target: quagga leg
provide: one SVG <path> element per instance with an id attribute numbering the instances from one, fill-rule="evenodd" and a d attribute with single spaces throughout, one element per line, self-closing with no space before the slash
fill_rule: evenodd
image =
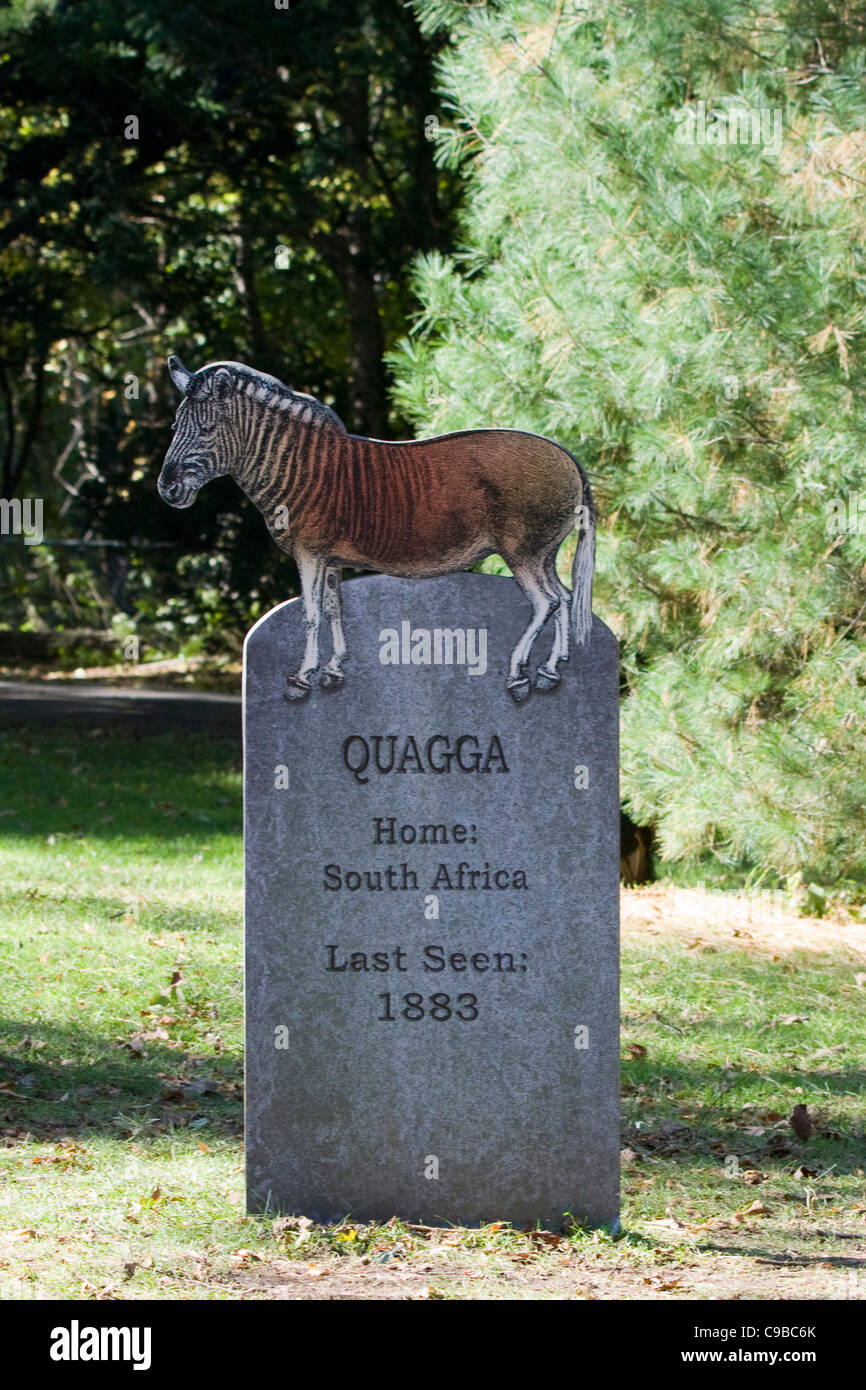
<path id="1" fill-rule="evenodd" d="M 511 567 L 515 581 L 533 606 L 529 625 L 513 649 L 506 688 L 516 702 L 521 702 L 528 697 L 532 683 L 524 673 L 533 643 L 547 620 L 560 607 L 560 599 L 546 573 L 543 560 L 531 559 L 513 560 L 507 556 L 503 556 Z"/>
<path id="2" fill-rule="evenodd" d="M 559 662 L 569 660 L 569 624 L 571 595 L 556 573 L 554 551 L 545 561 L 545 572 L 560 601 L 554 617 L 555 623 L 555 636 L 551 652 L 546 663 L 538 667 L 536 673 L 536 688 L 540 690 L 551 690 L 562 680 L 557 669 Z"/>
<path id="3" fill-rule="evenodd" d="M 343 683 L 345 676 L 342 665 L 349 658 L 345 638 L 342 617 L 341 584 L 341 571 L 333 566 L 328 566 L 325 573 L 323 600 L 323 609 L 330 623 L 333 645 L 333 654 L 327 665 L 320 674 L 319 683 L 324 689 L 335 689 Z"/>
<path id="4" fill-rule="evenodd" d="M 301 665 L 295 673 L 287 677 L 286 699 L 293 701 L 300 700 L 309 695 L 312 687 L 312 679 L 319 667 L 318 644 L 318 634 L 322 610 L 322 595 L 326 561 L 296 545 L 294 554 L 301 578 L 306 639 L 304 657 Z"/>

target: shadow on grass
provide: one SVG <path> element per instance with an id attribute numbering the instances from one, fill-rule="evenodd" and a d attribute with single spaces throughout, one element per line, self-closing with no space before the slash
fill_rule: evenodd
<path id="1" fill-rule="evenodd" d="M 49 1022 L 34 1024 L 6 1018 L 0 1021 L 0 1036 L 4 1041 L 0 1057 L 0 1122 L 12 1142 L 94 1134 L 145 1141 L 205 1119 L 210 1133 L 239 1134 L 242 1120 L 243 1076 L 240 1052 L 197 1052 L 194 1039 L 172 1046 L 162 1039 L 144 1041 L 142 1056 L 132 1055 L 127 1041 L 77 1025 L 63 1027 Z M 652 1116 L 643 1111 L 641 1132 L 627 1127 L 624 1139 L 647 1165 L 657 1160 L 684 1166 L 718 1169 L 728 1153 L 736 1152 L 741 1160 L 793 1168 L 807 1160 L 840 1174 L 857 1172 L 862 1165 L 863 1136 L 845 1132 L 845 1126 L 817 1128 L 813 1138 L 802 1144 L 790 1130 L 782 1133 L 788 1152 L 778 1150 L 780 1131 L 767 1131 L 767 1140 L 747 1135 L 736 1125 L 737 1101 L 728 1092 L 724 1110 L 707 1107 L 693 1124 L 665 1130 L 663 1099 Z M 866 1071 L 851 1068 L 834 1076 L 840 1095 L 866 1090 Z M 680 1084 L 696 1091 L 707 1085 L 706 1069 L 672 1068 Z M 804 1082 L 803 1073 L 775 1068 L 774 1078 L 781 1088 Z M 822 1100 L 829 1077 L 821 1074 L 821 1091 L 814 1098 L 805 1090 L 803 1101 Z"/>
<path id="2" fill-rule="evenodd" d="M 827 1252 L 812 1254 L 780 1255 L 764 1247 L 759 1247 L 740 1245 L 733 1246 L 713 1242 L 701 1241 L 696 1243 L 695 1249 L 702 1253 L 713 1253 L 756 1258 L 768 1266 L 776 1268 L 790 1268 L 816 1266 L 823 1266 L 866 1269 L 866 1257 L 854 1255 L 833 1255 Z M 817 1232 L 801 1232 L 796 1235 L 797 1243 L 810 1239 L 822 1239 Z M 834 1239 L 834 1233 L 827 1232 L 825 1238 Z"/>
<path id="3" fill-rule="evenodd" d="M 724 1070 L 717 1064 L 711 1067 L 657 1059 L 654 1063 L 629 1061 L 625 1064 L 628 1074 L 624 1075 L 622 1093 L 625 1101 L 637 1093 L 641 1083 L 648 1093 L 664 1085 L 672 1094 L 684 1091 L 707 1104 L 707 1093 L 732 1109 L 736 1109 L 736 1094 L 740 1086 L 748 1090 L 760 1080 L 779 1088 L 802 1086 L 810 1081 L 821 1091 L 815 1097 L 797 1096 L 797 1100 L 812 1103 L 828 1094 L 845 1095 L 866 1093 L 866 1069 L 855 1063 L 847 1068 L 840 1063 L 832 1070 L 818 1070 L 810 1060 L 816 1049 L 810 1046 L 799 1061 L 789 1058 L 782 1063 L 770 1059 L 765 1063 L 752 1069 L 746 1064 L 729 1072 Z M 741 1039 L 733 1039 L 734 1046 L 744 1045 Z M 764 1108 L 773 1108 L 768 1102 Z M 680 1103 L 687 1104 L 680 1096 Z"/>
<path id="4" fill-rule="evenodd" d="M 834 1255 L 825 1250 L 811 1255 L 799 1250 L 795 1253 L 780 1253 L 777 1243 L 774 1247 L 771 1236 L 764 1245 L 755 1244 L 749 1232 L 748 1243 L 743 1237 L 747 1234 L 732 1230 L 728 1243 L 703 1239 L 691 1238 L 688 1243 L 688 1249 L 696 1254 L 717 1255 L 732 1258 L 752 1258 L 767 1267 L 768 1278 L 772 1270 L 820 1267 L 866 1270 L 866 1256 L 854 1254 L 846 1255 Z M 652 1255 L 658 1251 L 659 1239 L 623 1226 L 616 1240 Z M 815 1230 L 798 1230 L 794 1238 L 798 1245 L 824 1239 L 832 1241 L 841 1239 L 838 1233 Z"/>
<path id="5" fill-rule="evenodd" d="M 659 1160 L 719 1167 L 730 1154 L 736 1155 L 743 1167 L 787 1167 L 792 1172 L 803 1163 L 840 1174 L 860 1172 L 864 1149 L 863 1112 L 860 1108 L 857 1121 L 850 1114 L 833 1114 L 832 1102 L 862 1097 L 866 1089 L 866 1070 L 857 1064 L 828 1071 L 815 1072 L 805 1057 L 800 1065 L 769 1063 L 758 1071 L 745 1070 L 725 1077 L 720 1068 L 658 1063 L 627 1063 L 628 1080 L 622 1091 L 623 1110 L 632 1118 L 623 1125 L 623 1141 L 644 1163 Z M 704 1100 L 699 1115 L 687 1123 L 672 1112 L 660 1084 L 681 1096 L 678 1104 L 687 1106 L 682 1094 Z M 809 1106 L 814 1125 L 813 1134 L 803 1142 L 786 1121 L 796 1101 Z M 632 1104 L 640 1083 L 658 1098 L 654 1110 Z M 753 1097 L 756 1080 L 769 1086 L 776 1096 L 756 1106 Z M 776 1110 L 784 1119 L 760 1123 L 755 1111 Z M 736 1094 L 741 1086 L 752 1107 L 745 1111 Z M 724 1088 L 712 1086 L 715 1079 L 724 1080 Z"/>
<path id="6" fill-rule="evenodd" d="M 115 841 L 120 840 L 201 840 L 211 836 L 238 836 L 242 832 L 241 757 L 237 742 L 196 733 L 155 735 L 146 739 L 98 729 L 85 734 L 73 731 L 5 730 L 0 733 L 0 837 L 69 840 Z"/>
<path id="7" fill-rule="evenodd" d="M 33 886 L 19 891 L 0 888 L 0 912 L 21 914 L 38 909 L 45 927 L 59 926 L 55 919 L 74 910 L 96 927 L 115 938 L 121 938 L 126 931 L 191 932 L 225 935 L 226 945 L 232 945 L 233 934 L 242 930 L 242 913 L 211 906 L 205 909 L 172 901 L 149 900 L 147 889 L 140 892 L 132 887 L 127 894 L 59 893 Z M 105 946 L 105 939 L 94 938 Z M 75 922 L 66 922 L 67 926 L 75 927 Z"/>
<path id="8" fill-rule="evenodd" d="M 236 1135 L 242 1132 L 243 1104 L 243 1061 L 236 1052 L 196 1052 L 195 1044 L 170 1046 L 163 1040 L 145 1040 L 141 1056 L 130 1051 L 128 1039 L 107 1036 L 79 1026 L 62 1027 L 48 1022 L 26 1023 L 0 1018 L 0 1134 L 8 1147 L 25 1141 L 56 1141 L 60 1136 L 84 1140 L 89 1136 L 146 1141 L 176 1130 L 206 1128 L 207 1134 Z"/>

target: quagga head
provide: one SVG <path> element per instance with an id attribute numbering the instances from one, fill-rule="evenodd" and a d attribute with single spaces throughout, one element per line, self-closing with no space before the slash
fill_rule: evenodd
<path id="1" fill-rule="evenodd" d="M 232 406 L 236 395 L 234 378 L 227 364 L 211 364 L 193 373 L 187 370 L 175 355 L 168 358 L 168 367 L 173 382 L 183 395 L 173 427 L 175 435 L 164 461 L 157 485 L 161 499 L 177 509 L 192 506 L 201 487 L 213 478 L 230 473 L 239 462 L 241 440 Z"/>

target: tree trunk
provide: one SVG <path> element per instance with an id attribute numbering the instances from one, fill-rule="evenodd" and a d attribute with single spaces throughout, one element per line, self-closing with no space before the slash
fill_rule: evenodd
<path id="1" fill-rule="evenodd" d="M 351 212 L 347 253 L 343 268 L 343 279 L 347 300 L 351 351 L 349 367 L 351 388 L 350 427 L 353 431 L 383 439 L 387 431 L 388 410 L 385 373 L 383 361 L 384 338 L 367 228 L 363 224 L 369 221 L 365 208 Z"/>
<path id="2" fill-rule="evenodd" d="M 255 278 L 255 259 L 252 248 L 252 235 L 248 227 L 242 226 L 238 236 L 237 277 L 238 288 L 243 305 L 247 326 L 250 360 L 259 370 L 274 371 L 274 364 L 271 360 L 271 346 L 264 325 Z"/>
<path id="3" fill-rule="evenodd" d="M 620 822 L 621 841 L 620 852 L 620 879 L 628 886 L 654 881 L 653 858 L 654 829 L 650 827 L 638 827 L 625 812 L 621 811 Z"/>
<path id="4" fill-rule="evenodd" d="M 349 367 L 351 395 L 348 426 L 356 432 L 383 438 L 387 430 L 388 408 L 383 358 L 384 336 L 374 275 L 375 265 L 372 243 L 371 215 L 366 202 L 370 168 L 370 118 L 368 77 L 363 72 L 349 75 L 345 90 L 344 116 L 347 136 L 347 161 L 357 176 L 359 192 L 348 211 L 336 239 L 340 264 L 338 271 L 346 294 L 351 347 Z"/>

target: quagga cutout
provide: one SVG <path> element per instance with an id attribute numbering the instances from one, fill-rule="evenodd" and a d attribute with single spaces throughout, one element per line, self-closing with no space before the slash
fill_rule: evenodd
<path id="1" fill-rule="evenodd" d="M 526 671 L 533 643 L 548 619 L 554 620 L 554 639 L 548 658 L 535 672 L 535 688 L 549 692 L 561 681 L 557 666 L 569 656 L 570 627 L 577 645 L 587 642 L 592 626 L 591 599 L 595 552 L 595 513 L 589 484 L 581 465 L 567 450 L 546 438 L 518 430 L 472 429 L 418 441 L 387 442 L 351 435 L 331 408 L 266 374 L 236 362 L 215 362 L 190 373 L 176 356 L 167 359 L 172 380 L 183 396 L 157 486 L 162 499 L 177 509 L 189 507 L 206 481 L 230 474 L 260 510 L 275 544 L 294 558 L 301 576 L 306 636 L 300 667 L 287 677 L 286 698 L 297 701 L 309 695 L 315 676 L 324 690 L 342 685 L 348 652 L 343 628 L 340 593 L 341 566 L 373 570 L 392 576 L 425 578 L 466 569 L 492 553 L 502 555 L 531 605 L 530 622 L 511 653 L 507 689 L 517 702 L 529 696 L 532 681 Z M 555 560 L 561 543 L 576 525 L 580 532 L 569 591 L 556 575 Z M 330 624 L 333 648 L 329 662 L 320 666 L 319 631 L 323 612 Z"/>

